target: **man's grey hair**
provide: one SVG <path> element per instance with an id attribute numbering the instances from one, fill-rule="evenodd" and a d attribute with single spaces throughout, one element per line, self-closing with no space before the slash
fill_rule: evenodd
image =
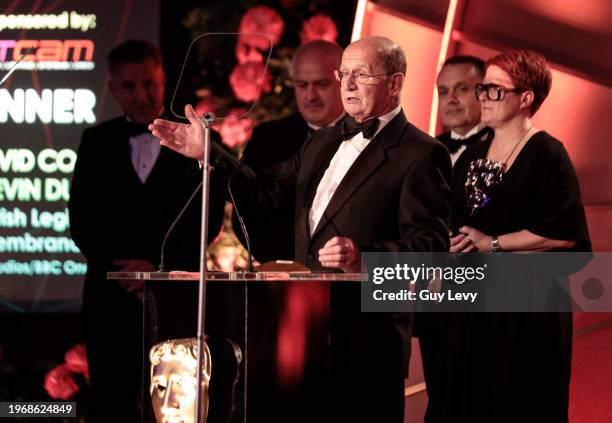
<path id="1" fill-rule="evenodd" d="M 401 73 L 405 76 L 406 75 L 407 63 L 405 55 L 403 49 L 398 45 L 394 45 L 385 51 L 381 51 L 379 54 L 380 59 L 379 59 L 385 71 L 390 74 Z"/>
<path id="2" fill-rule="evenodd" d="M 372 50 L 375 52 L 377 65 L 380 65 L 386 73 L 392 74 L 399 73 L 406 75 L 407 66 L 407 62 L 405 54 L 402 48 L 396 43 L 387 37 L 377 36 L 369 36 L 351 43 L 348 48 L 352 48 L 354 46 L 358 46 Z"/>

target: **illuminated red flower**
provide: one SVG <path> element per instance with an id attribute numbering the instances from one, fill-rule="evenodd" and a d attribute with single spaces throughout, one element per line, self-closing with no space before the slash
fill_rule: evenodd
<path id="1" fill-rule="evenodd" d="M 247 142 L 251 137 L 253 126 L 253 120 L 249 117 L 239 118 L 244 115 L 246 111 L 243 109 L 238 108 L 231 110 L 226 119 L 224 119 L 220 128 L 220 133 L 224 144 L 231 148 L 234 148 Z"/>
<path id="2" fill-rule="evenodd" d="M 216 100 L 211 96 L 207 96 L 198 101 L 194 108 L 197 116 L 203 116 L 207 112 L 215 112 L 217 105 Z"/>
<path id="3" fill-rule="evenodd" d="M 86 348 L 84 344 L 77 344 L 71 349 L 65 353 L 65 362 L 69 370 L 75 373 L 79 373 L 83 375 L 89 380 L 89 375 L 88 364 L 86 354 Z"/>
<path id="4" fill-rule="evenodd" d="M 46 375 L 44 383 L 44 387 L 50 397 L 56 399 L 67 400 L 71 398 L 78 392 L 79 388 L 73 378 L 67 364 L 63 364 L 58 366 L 57 366 Z"/>
<path id="5" fill-rule="evenodd" d="M 266 93 L 271 91 L 271 75 L 262 63 L 249 62 L 244 64 L 235 66 L 230 76 L 230 84 L 236 98 L 241 101 L 246 102 L 251 102 L 257 99 L 259 93 Z"/>
<path id="6" fill-rule="evenodd" d="M 237 59 L 239 64 L 244 64 L 250 62 L 263 63 L 264 58 L 260 51 L 254 47 L 246 43 L 239 40 L 235 51 Z"/>
<path id="7" fill-rule="evenodd" d="M 323 15 L 315 15 L 304 22 L 300 35 L 301 43 L 303 44 L 317 40 L 325 40 L 331 42 L 336 42 L 338 34 L 336 26 L 333 20 L 329 16 Z"/>
<path id="8" fill-rule="evenodd" d="M 284 29 L 284 23 L 280 15 L 273 9 L 267 6 L 260 5 L 251 8 L 244 14 L 240 23 L 239 33 L 261 34 L 265 34 L 268 38 L 262 36 L 252 35 L 245 35 L 240 37 L 239 43 L 245 43 L 262 50 L 270 50 L 270 41 L 274 44 L 278 44 Z"/>

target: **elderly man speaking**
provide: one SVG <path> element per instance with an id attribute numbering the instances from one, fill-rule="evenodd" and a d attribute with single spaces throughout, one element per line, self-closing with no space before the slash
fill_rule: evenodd
<path id="1" fill-rule="evenodd" d="M 359 272 L 361 251 L 421 252 L 449 251 L 448 235 L 451 165 L 448 153 L 443 146 L 408 122 L 400 106 L 400 95 L 406 72 L 406 59 L 403 51 L 395 42 L 383 37 L 367 37 L 346 47 L 336 76 L 340 84 L 343 106 L 349 116 L 342 125 L 321 129 L 308 139 L 295 157 L 273 175 L 264 175 L 248 182 L 249 189 L 241 190 L 243 202 L 259 202 L 263 208 L 271 198 L 275 204 L 284 199 L 295 199 L 295 259 L 314 270 Z M 333 284 L 331 291 L 330 382 L 320 386 L 319 395 L 309 411 L 317 420 L 403 422 L 404 400 L 404 384 L 410 352 L 411 317 L 409 313 L 360 313 L 359 291 L 340 284 Z M 191 107 L 187 105 L 186 112 L 191 124 L 178 124 L 156 119 L 149 129 L 162 140 L 162 144 L 189 157 L 202 158 L 203 129 Z"/>

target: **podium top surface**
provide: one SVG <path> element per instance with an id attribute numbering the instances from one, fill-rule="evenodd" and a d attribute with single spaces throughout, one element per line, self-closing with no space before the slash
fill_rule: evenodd
<path id="1" fill-rule="evenodd" d="M 289 272 L 251 272 L 239 271 L 237 272 L 207 272 L 206 277 L 207 281 L 234 281 L 239 282 L 250 281 L 254 282 L 259 281 L 326 281 L 368 281 L 368 273 L 333 273 Z M 175 272 L 107 272 L 107 279 L 119 280 L 122 279 L 156 280 L 197 281 L 200 279 L 200 272 L 191 272 L 177 271 Z"/>

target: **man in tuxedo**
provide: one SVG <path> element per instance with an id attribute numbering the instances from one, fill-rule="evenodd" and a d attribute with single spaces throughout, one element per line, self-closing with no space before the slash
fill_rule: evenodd
<path id="1" fill-rule="evenodd" d="M 281 119 L 263 123 L 255 128 L 252 136 L 244 152 L 242 162 L 255 171 L 271 171 L 276 166 L 294 156 L 308 137 L 318 129 L 337 124 L 344 115 L 339 86 L 335 80 L 334 72 L 340 65 L 342 50 L 337 44 L 322 40 L 318 40 L 303 45 L 297 49 L 292 62 L 292 74 L 294 82 L 294 91 L 298 112 Z M 278 259 L 291 260 L 294 256 L 294 240 L 293 233 L 294 221 L 293 204 L 280 206 L 264 213 L 258 210 L 240 210 L 249 233 L 252 253 L 259 262 L 265 262 Z M 242 232 L 234 214 L 234 230 L 241 241 L 246 245 Z"/>
<path id="2" fill-rule="evenodd" d="M 106 280 L 106 271 L 154 271 L 159 263 L 163 239 L 170 225 L 199 183 L 201 176 L 197 162 L 160 146 L 159 140 L 145 127 L 163 112 L 165 78 L 160 50 L 148 42 L 133 40 L 118 45 L 108 54 L 109 88 L 125 115 L 84 130 L 72 181 L 69 205 L 72 236 L 88 263 L 83 296 L 83 312 L 88 359 L 91 379 L 90 421 L 140 421 L 142 412 L 143 373 L 143 280 Z M 198 270 L 200 202 L 197 198 L 169 238 L 165 250 L 168 269 Z M 211 195 L 210 233 L 214 236 L 220 229 L 223 211 L 223 191 Z"/>
<path id="3" fill-rule="evenodd" d="M 340 84 L 342 101 L 348 116 L 342 125 L 321 129 L 306 141 L 296 156 L 268 179 L 263 175 L 245 181 L 239 196 L 246 203 L 255 203 L 264 208 L 288 198 L 295 198 L 295 259 L 315 270 L 361 272 L 361 251 L 382 252 L 404 251 L 408 252 L 449 251 L 449 239 L 451 163 L 446 148 L 408 122 L 400 105 L 400 95 L 406 73 L 406 59 L 403 51 L 395 42 L 383 37 L 366 37 L 347 46 L 337 76 Z M 320 385 L 311 407 L 293 419 L 341 421 L 369 421 L 404 422 L 404 380 L 407 374 L 411 338 L 411 315 L 407 313 L 361 313 L 359 285 L 335 283 L 331 286 L 330 379 L 328 383 Z M 204 134 L 190 105 L 186 111 L 192 125 L 181 125 L 158 119 L 150 127 L 166 146 L 193 157 L 202 158 L 201 140 Z"/>
<path id="4" fill-rule="evenodd" d="M 492 129 L 480 126 L 481 107 L 475 95 L 475 85 L 484 79 L 484 61 L 476 57 L 459 55 L 450 57 L 446 60 L 438 75 L 437 84 L 439 115 L 446 131 L 436 137 L 450 150 L 452 164 L 457 161 L 463 151 L 472 143 L 483 140 L 492 135 Z"/>
<path id="5" fill-rule="evenodd" d="M 436 137 L 449 151 L 453 166 L 466 148 L 473 143 L 485 140 L 494 134 L 491 128 L 480 125 L 481 107 L 475 95 L 475 85 L 484 79 L 484 61 L 474 56 L 459 55 L 450 57 L 445 61 L 437 77 L 438 108 L 440 119 L 446 131 Z M 435 381 L 441 379 L 434 376 L 437 369 L 436 362 L 438 354 L 444 354 L 443 350 L 438 352 L 437 343 L 438 332 L 437 327 L 440 316 L 438 313 L 416 313 L 414 317 L 414 325 L 413 336 L 418 338 L 428 396 L 431 400 L 438 390 L 445 389 L 445 386 L 437 386 Z"/>
<path id="6" fill-rule="evenodd" d="M 256 127 L 243 155 L 242 161 L 256 172 L 274 174 L 276 168 L 296 154 L 309 136 L 321 128 L 336 125 L 345 116 L 340 94 L 340 88 L 333 72 L 339 68 L 343 49 L 336 44 L 321 39 L 300 46 L 293 57 L 291 68 L 294 85 L 294 93 L 298 111 L 284 118 L 263 123 Z M 327 336 L 326 318 L 324 310 L 319 314 L 303 309 L 303 313 L 296 316 L 297 310 L 286 311 L 286 304 L 299 290 L 302 302 L 307 303 L 319 292 L 304 291 L 305 287 L 291 284 L 279 285 L 263 283 L 254 285 L 249 291 L 249 313 L 252 322 L 249 326 L 250 339 L 258 339 L 258 347 L 250 349 L 249 360 L 251 364 L 250 383 L 258 387 L 250 395 L 249 415 L 266 422 L 281 421 L 302 399 L 301 387 L 294 385 L 290 395 L 285 392 L 278 364 L 269 358 L 275 356 L 278 343 L 282 341 L 283 327 L 290 327 L 294 321 L 309 320 L 306 338 L 310 347 L 315 349 L 316 342 L 309 341 Z M 294 260 L 294 201 L 287 201 L 262 211 L 257 207 L 239 207 L 250 238 L 251 251 L 256 259 L 262 263 L 274 260 Z M 238 237 L 246 247 L 245 239 L 234 211 L 233 228 Z M 312 357 L 303 373 L 308 374 L 310 368 L 317 368 L 315 361 Z M 323 357 L 326 352 L 324 346 L 317 350 Z M 320 326 L 314 322 L 323 322 Z"/>

